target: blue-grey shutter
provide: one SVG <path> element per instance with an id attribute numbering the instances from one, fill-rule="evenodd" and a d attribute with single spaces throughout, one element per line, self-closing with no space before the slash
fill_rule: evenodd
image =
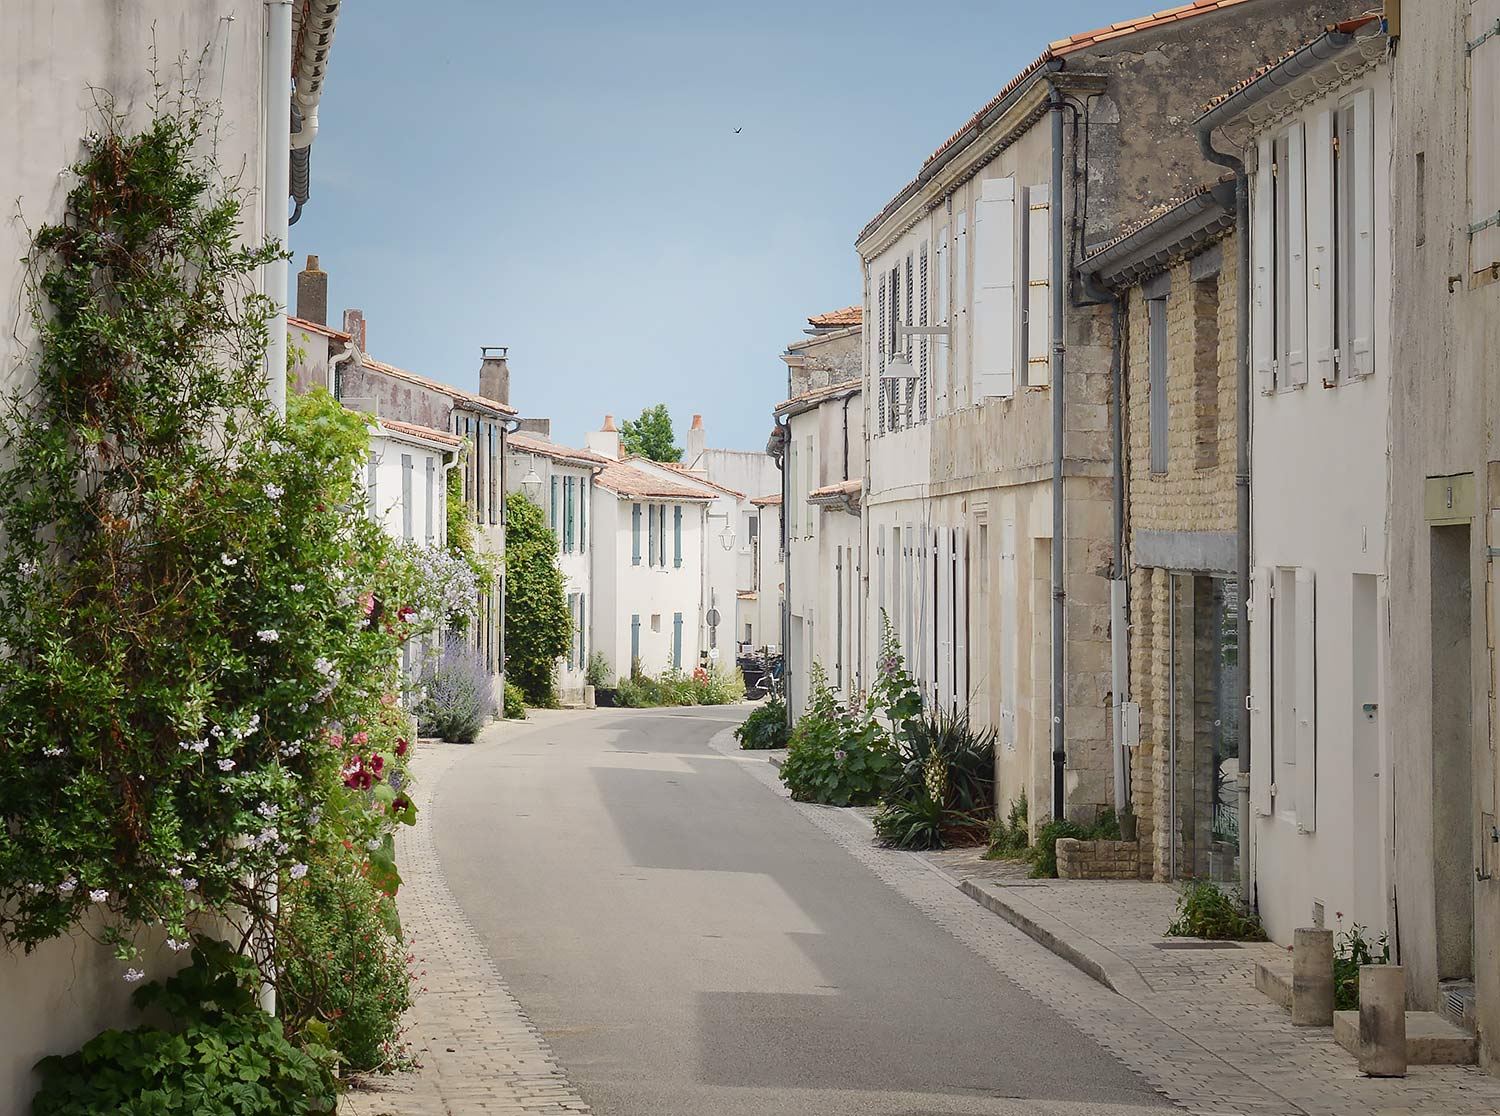
<path id="1" fill-rule="evenodd" d="M 683 563 L 682 530 L 682 509 L 681 505 L 674 505 L 674 567 L 680 568 Z"/>
<path id="2" fill-rule="evenodd" d="M 550 479 L 550 515 L 549 526 L 555 534 L 560 536 L 559 511 L 559 477 L 554 473 Z"/>
<path id="3" fill-rule="evenodd" d="M 401 460 L 402 472 L 402 523 L 403 539 L 409 540 L 413 538 L 414 530 L 412 502 L 413 498 L 413 472 L 414 464 L 411 454 L 402 454 Z"/>
<path id="4" fill-rule="evenodd" d="M 634 614 L 631 619 L 631 662 L 628 675 L 633 677 L 635 673 L 635 668 L 640 656 L 640 614 Z"/>
<path id="5" fill-rule="evenodd" d="M 581 670 L 587 663 L 586 637 L 587 633 L 586 614 L 586 594 L 579 592 L 579 613 L 578 617 L 579 631 L 578 639 L 579 649 L 579 662 Z"/>
<path id="6" fill-rule="evenodd" d="M 566 553 L 571 553 L 573 544 L 573 478 L 570 476 L 563 479 L 563 505 L 562 550 Z"/>
<path id="7" fill-rule="evenodd" d="M 587 524 L 588 506 L 591 495 L 591 488 L 590 477 L 579 478 L 580 499 L 579 510 L 579 534 L 578 547 L 580 552 L 587 550 Z"/>
<path id="8" fill-rule="evenodd" d="M 641 562 L 641 504 L 632 504 L 633 547 L 632 552 L 632 565 L 639 566 Z"/>
<path id="9" fill-rule="evenodd" d="M 655 567 L 658 561 L 658 551 L 657 522 L 659 509 L 653 505 L 648 505 L 648 566 Z"/>
<path id="10" fill-rule="evenodd" d="M 674 613 L 673 626 L 673 641 L 672 664 L 674 669 L 681 670 L 682 661 L 683 613 Z"/>
<path id="11" fill-rule="evenodd" d="M 377 496 L 378 464 L 372 452 L 367 459 L 367 485 L 368 507 L 371 518 L 378 522 L 379 517 Z"/>
<path id="12" fill-rule="evenodd" d="M 499 493 L 499 472 L 497 442 L 498 444 L 497 425 L 492 423 L 489 428 L 489 521 L 492 526 L 500 522 L 499 510 L 501 505 L 501 499 Z"/>
<path id="13" fill-rule="evenodd" d="M 429 456 L 426 460 L 425 477 L 425 498 L 424 502 L 425 516 L 425 541 L 428 546 L 432 546 L 435 542 L 435 526 L 434 513 L 435 491 L 435 460 Z"/>

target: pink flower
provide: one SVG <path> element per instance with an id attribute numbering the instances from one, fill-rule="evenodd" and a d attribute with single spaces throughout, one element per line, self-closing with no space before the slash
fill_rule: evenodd
<path id="1" fill-rule="evenodd" d="M 382 705 L 389 707 L 394 706 L 397 699 L 395 694 L 390 692 L 382 694 L 381 701 Z"/>
<path id="2" fill-rule="evenodd" d="M 362 746 L 368 742 L 369 737 L 367 732 L 361 731 L 354 734 L 352 738 L 352 743 L 357 746 Z"/>
<path id="3" fill-rule="evenodd" d="M 329 736 L 329 743 L 335 747 L 343 747 L 344 743 L 344 738 L 342 734 L 334 733 Z"/>
<path id="4" fill-rule="evenodd" d="M 364 615 L 370 615 L 374 607 L 374 598 L 373 594 L 367 591 L 358 597 L 358 603 Z"/>

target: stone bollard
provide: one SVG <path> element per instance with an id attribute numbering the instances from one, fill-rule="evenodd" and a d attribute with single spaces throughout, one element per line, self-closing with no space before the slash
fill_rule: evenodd
<path id="1" fill-rule="evenodd" d="M 592 685 L 585 684 L 583 691 L 583 700 L 584 708 L 589 709 L 595 708 L 595 687 Z"/>
<path id="2" fill-rule="evenodd" d="M 1404 968 L 1399 965 L 1367 965 L 1361 967 L 1359 977 L 1359 1030 L 1358 1063 L 1362 1072 L 1371 1077 L 1403 1077 L 1408 1073 Z"/>
<path id="3" fill-rule="evenodd" d="M 1294 933 L 1291 1017 L 1294 1025 L 1309 1026 L 1330 1026 L 1333 1021 L 1334 993 L 1333 968 L 1333 931 L 1319 928 L 1297 928 Z"/>

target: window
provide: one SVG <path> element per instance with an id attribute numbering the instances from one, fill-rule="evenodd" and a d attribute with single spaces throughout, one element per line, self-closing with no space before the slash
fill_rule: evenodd
<path id="1" fill-rule="evenodd" d="M 934 315 L 936 324 L 948 326 L 948 268 L 951 255 L 949 248 L 949 226 L 943 225 L 938 232 L 935 262 L 935 278 L 936 282 Z M 934 339 L 934 361 L 937 385 L 936 408 L 938 414 L 947 413 L 949 398 L 949 374 L 947 356 L 949 349 L 948 339 L 940 335 Z"/>
<path id="2" fill-rule="evenodd" d="M 402 539 L 410 540 L 414 537 L 413 506 L 413 475 L 414 463 L 411 454 L 401 454 L 402 477 L 401 484 L 402 518 Z"/>
<path id="3" fill-rule="evenodd" d="M 636 502 L 632 507 L 632 531 L 633 535 L 632 552 L 632 565 L 637 566 L 641 564 L 642 553 L 641 546 L 642 520 L 642 505 Z"/>
<path id="4" fill-rule="evenodd" d="M 1500 260 L 1500 143 L 1496 142 L 1495 104 L 1500 103 L 1500 32 L 1500 0 L 1470 0 L 1466 51 L 1469 68 L 1468 145 L 1467 150 L 1469 213 L 1469 264 L 1471 273 L 1487 269 Z"/>
<path id="5" fill-rule="evenodd" d="M 1149 382 L 1148 393 L 1149 415 L 1149 450 L 1150 470 L 1154 475 L 1167 473 L 1169 457 L 1168 360 L 1167 297 L 1147 299 L 1148 334 L 1147 339 Z"/>
<path id="6" fill-rule="evenodd" d="M 1050 188 L 1046 182 L 1029 188 L 1027 192 L 1027 215 L 1025 235 L 1025 266 L 1026 282 L 1023 314 L 1026 333 L 1026 358 L 1025 385 L 1036 387 L 1046 386 L 1050 383 L 1051 331 L 1051 304 L 1050 281 L 1051 247 Z"/>
<path id="7" fill-rule="evenodd" d="M 433 458 L 429 456 L 425 462 L 424 497 L 424 533 L 426 545 L 431 546 L 435 543 L 435 528 L 434 515 L 435 493 L 435 474 L 436 464 Z"/>
<path id="8" fill-rule="evenodd" d="M 650 618 L 650 625 L 651 631 L 658 633 L 661 631 L 661 614 L 652 614 Z"/>
<path id="9" fill-rule="evenodd" d="M 949 340 L 952 344 L 953 359 L 950 371 L 950 409 L 956 409 L 970 402 L 970 370 L 973 365 L 973 356 L 969 334 L 972 294 L 969 281 L 969 232 L 967 211 L 961 209 L 955 216 L 955 229 L 953 249 L 954 282 L 951 297 L 952 308 Z"/>
<path id="10" fill-rule="evenodd" d="M 674 536 L 674 568 L 680 568 L 683 563 L 683 513 L 681 505 L 674 505 L 673 510 Z"/>
<path id="11" fill-rule="evenodd" d="M 916 380 L 917 403 L 915 421 L 927 422 L 929 407 L 929 369 L 930 339 L 926 334 L 918 338 L 918 374 Z M 918 316 L 917 323 L 924 327 L 929 326 L 929 267 L 928 244 L 924 241 L 920 247 Z"/>
<path id="12" fill-rule="evenodd" d="M 1193 364 L 1194 466 L 1200 469 L 1215 468 L 1219 462 L 1219 407 L 1220 385 L 1219 320 L 1219 274 L 1214 274 L 1192 282 L 1191 293 L 1194 337 Z"/>
<path id="13" fill-rule="evenodd" d="M 973 332 L 975 399 L 1013 396 L 1015 380 L 1016 265 L 1016 203 L 1014 178 L 985 179 L 976 211 L 975 278 Z"/>

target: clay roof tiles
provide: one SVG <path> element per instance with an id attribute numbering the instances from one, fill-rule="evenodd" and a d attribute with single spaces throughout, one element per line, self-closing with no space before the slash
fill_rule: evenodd
<path id="1" fill-rule="evenodd" d="M 600 465 L 608 464 L 610 459 L 588 450 L 576 449 L 558 444 L 534 435 L 517 432 L 507 435 L 507 445 L 521 452 L 534 454 L 559 460 Z"/>
<path id="2" fill-rule="evenodd" d="M 779 414 L 786 410 L 795 408 L 799 405 L 810 404 L 851 392 L 859 391 L 862 386 L 862 379 L 849 379 L 799 393 L 780 403 L 774 408 L 774 412 Z"/>
<path id="3" fill-rule="evenodd" d="M 596 477 L 596 483 L 622 497 L 636 498 L 707 501 L 713 498 L 703 491 L 671 482 L 622 462 L 606 462 L 603 469 Z"/>
<path id="4" fill-rule="evenodd" d="M 839 328 L 862 325 L 862 306 L 851 306 L 846 308 L 807 318 L 809 324 L 816 328 Z"/>
<path id="5" fill-rule="evenodd" d="M 380 426 L 395 433 L 402 434 L 453 447 L 461 446 L 463 439 L 451 433 L 422 425 L 386 418 L 379 418 Z"/>

